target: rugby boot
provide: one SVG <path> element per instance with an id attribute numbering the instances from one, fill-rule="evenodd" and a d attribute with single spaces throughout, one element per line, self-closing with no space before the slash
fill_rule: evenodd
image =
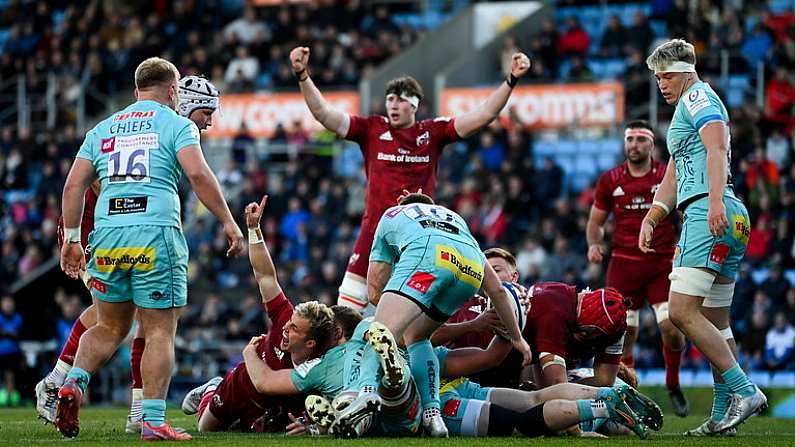
<path id="1" fill-rule="evenodd" d="M 357 438 L 362 436 L 370 427 L 375 417 L 381 406 L 381 398 L 376 392 L 367 392 L 365 393 L 360 393 L 358 397 L 337 414 L 336 421 L 331 429 L 334 435 L 344 438 Z"/>
<path id="2" fill-rule="evenodd" d="M 683 418 L 689 415 L 689 403 L 687 399 L 683 393 L 679 385 L 673 387 L 668 389 L 668 392 L 674 412 L 678 416 Z"/>
<path id="3" fill-rule="evenodd" d="M 651 399 L 630 386 L 625 384 L 614 387 L 623 393 L 624 400 L 629 407 L 633 410 L 647 427 L 655 431 L 659 431 L 662 427 L 664 418 L 661 408 Z"/>
<path id="4" fill-rule="evenodd" d="M 649 434 L 648 428 L 639 417 L 626 402 L 626 395 L 623 390 L 617 389 L 611 389 L 612 392 L 603 398 L 608 410 L 611 419 L 630 429 L 641 439 L 646 439 Z"/>
<path id="5" fill-rule="evenodd" d="M 45 423 L 54 423 L 56 416 L 56 410 L 58 398 L 58 385 L 46 381 L 46 379 L 42 379 L 35 387 L 36 401 L 36 410 L 40 419 L 44 419 Z"/>
<path id="6" fill-rule="evenodd" d="M 369 342 L 378 355 L 384 374 L 384 385 L 388 388 L 394 389 L 400 387 L 404 379 L 406 373 L 403 369 L 402 362 L 394 337 L 386 326 L 378 322 L 373 322 L 370 327 L 369 332 Z"/>
<path id="7" fill-rule="evenodd" d="M 182 410 L 185 414 L 190 415 L 197 413 L 203 396 L 210 387 L 217 388 L 224 378 L 218 376 L 211 379 L 205 383 L 193 389 L 186 394 L 181 405 Z"/>
<path id="8" fill-rule="evenodd" d="M 448 430 L 441 415 L 439 408 L 428 408 L 423 411 L 422 418 L 422 424 L 427 435 L 431 437 L 441 438 L 445 438 L 449 437 Z"/>
<path id="9" fill-rule="evenodd" d="M 69 438 L 75 438 L 79 432 L 79 412 L 82 400 L 83 393 L 75 379 L 67 379 L 58 392 L 57 406 L 56 411 L 55 426 L 62 435 Z"/>
<path id="10" fill-rule="evenodd" d="M 737 428 L 732 428 L 726 429 L 721 431 L 717 429 L 718 423 L 710 418 L 708 418 L 704 423 L 699 426 L 684 433 L 684 436 L 693 437 L 734 437 L 737 433 Z"/>
<path id="11" fill-rule="evenodd" d="M 752 415 L 762 412 L 767 409 L 767 398 L 758 387 L 754 384 L 755 392 L 753 395 L 746 397 L 736 394 L 732 394 L 727 411 L 724 417 L 718 424 L 716 429 L 721 431 L 736 427 Z"/>
<path id="12" fill-rule="evenodd" d="M 188 441 L 192 440 L 192 436 L 183 430 L 177 430 L 167 423 L 160 426 L 156 427 L 145 421 L 142 425 L 141 434 L 141 441 Z"/>

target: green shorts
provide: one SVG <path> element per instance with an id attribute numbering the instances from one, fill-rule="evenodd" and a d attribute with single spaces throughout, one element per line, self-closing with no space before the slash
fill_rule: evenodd
<path id="1" fill-rule="evenodd" d="M 447 383 L 440 388 L 440 400 L 442 416 L 451 436 L 477 436 L 477 423 L 483 404 L 488 401 L 491 388 L 483 387 L 465 378 L 460 378 Z"/>
<path id="2" fill-rule="evenodd" d="M 730 278 L 735 278 L 740 262 L 745 254 L 751 229 L 749 216 L 746 208 L 740 200 L 730 196 L 724 196 L 724 203 L 729 227 L 723 237 L 716 237 L 710 233 L 707 220 L 708 206 L 708 197 L 701 198 L 693 202 L 685 209 L 682 230 L 674 258 L 673 267 L 707 268 L 714 271 L 720 275 Z"/>
<path id="3" fill-rule="evenodd" d="M 402 250 L 399 261 L 394 265 L 391 277 L 383 292 L 393 292 L 405 297 L 416 303 L 428 316 L 437 321 L 444 322 L 467 300 L 479 290 L 483 279 L 485 259 L 479 248 L 465 244 L 440 236 L 427 236 L 413 241 Z"/>
<path id="4" fill-rule="evenodd" d="M 187 302 L 187 282 L 188 248 L 181 230 L 175 227 L 141 225 L 133 227 L 97 228 L 89 235 L 89 242 L 92 248 L 92 256 L 87 265 L 87 270 L 93 278 L 92 293 L 97 299 L 108 302 L 124 302 L 132 300 L 136 306 L 144 308 L 162 309 L 186 306 Z"/>

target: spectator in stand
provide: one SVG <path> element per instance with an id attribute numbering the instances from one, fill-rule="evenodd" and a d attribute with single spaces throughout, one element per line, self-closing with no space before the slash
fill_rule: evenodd
<path id="1" fill-rule="evenodd" d="M 774 77 L 768 81 L 766 88 L 766 101 L 765 114 L 768 120 L 791 129 L 793 119 L 792 108 L 795 103 L 795 91 L 789 71 L 785 67 L 780 67 L 776 69 Z"/>
<path id="2" fill-rule="evenodd" d="M 477 150 L 478 155 L 482 161 L 485 168 L 493 172 L 498 171 L 502 163 L 505 159 L 505 148 L 503 144 L 495 138 L 494 134 L 491 131 L 487 130 L 481 133 L 480 138 L 480 144 Z"/>
<path id="3" fill-rule="evenodd" d="M 764 368 L 764 356 L 766 340 L 766 335 L 769 328 L 769 323 L 768 314 L 761 310 L 754 310 L 752 314 L 748 325 L 749 329 L 745 334 L 741 341 L 744 353 L 751 368 Z"/>
<path id="4" fill-rule="evenodd" d="M 790 287 L 789 281 L 783 276 L 783 272 L 781 267 L 779 264 L 775 264 L 770 270 L 768 277 L 761 283 L 760 288 L 773 302 L 780 303 L 784 302 L 787 292 Z"/>
<path id="5" fill-rule="evenodd" d="M 236 51 L 236 57 L 232 59 L 227 67 L 224 79 L 229 85 L 229 90 L 233 92 L 239 92 L 249 90 L 252 88 L 254 80 L 259 74 L 259 63 L 257 59 L 249 54 L 248 48 L 244 46 L 239 46 Z"/>
<path id="6" fill-rule="evenodd" d="M 795 350 L 795 328 L 788 321 L 784 313 L 778 311 L 774 318 L 774 325 L 767 333 L 765 347 L 765 364 L 767 369 L 772 372 L 790 368 Z"/>
<path id="7" fill-rule="evenodd" d="M 766 145 L 766 158 L 775 163 L 779 167 L 784 167 L 789 165 L 791 148 L 790 150 L 790 143 L 779 126 L 773 128 L 771 135 L 767 138 Z"/>
<path id="8" fill-rule="evenodd" d="M 603 57 L 609 57 L 614 58 L 623 56 L 628 36 L 619 16 L 615 15 L 611 15 L 608 19 L 607 25 L 601 39 L 600 50 L 599 54 Z"/>
<path id="9" fill-rule="evenodd" d="M 636 11 L 633 16 L 633 24 L 627 29 L 626 34 L 627 39 L 626 43 L 629 47 L 633 48 L 642 54 L 646 54 L 654 38 L 654 35 L 650 25 L 648 19 L 644 13 L 640 11 Z"/>
<path id="10" fill-rule="evenodd" d="M 756 67 L 758 63 L 767 60 L 771 54 L 773 45 L 773 41 L 769 34 L 762 24 L 757 23 L 750 34 L 746 36 L 742 44 L 741 49 L 742 54 L 748 61 L 752 67 Z"/>
<path id="11" fill-rule="evenodd" d="M 586 31 L 581 26 L 578 19 L 574 17 L 569 17 L 566 21 L 566 31 L 561 37 L 558 46 L 558 53 L 569 56 L 575 54 L 584 57 L 587 55 L 591 42 L 590 37 Z"/>
<path id="12" fill-rule="evenodd" d="M 575 54 L 570 57 L 570 67 L 567 76 L 567 80 L 570 82 L 585 82 L 593 80 L 593 73 L 586 63 L 582 56 Z"/>
<path id="13" fill-rule="evenodd" d="M 270 31 L 263 21 L 258 20 L 255 9 L 251 6 L 245 6 L 241 17 L 229 23 L 223 30 L 223 35 L 227 42 L 233 42 L 241 43 L 245 45 L 249 45 L 253 43 L 257 40 L 266 40 L 270 38 Z"/>
<path id="14" fill-rule="evenodd" d="M 0 368 L 3 372 L 3 388 L 0 388 L 0 407 L 11 406 L 18 406 L 22 400 L 20 394 L 16 387 L 16 379 L 21 371 L 22 359 L 19 344 L 19 338 L 23 323 L 22 316 L 16 312 L 14 299 L 9 295 L 4 295 L 0 301 Z"/>
<path id="15" fill-rule="evenodd" d="M 511 71 L 512 59 L 512 55 L 518 52 L 521 52 L 516 36 L 507 36 L 504 40 L 499 54 L 499 58 L 501 70 L 504 76 L 508 76 Z"/>

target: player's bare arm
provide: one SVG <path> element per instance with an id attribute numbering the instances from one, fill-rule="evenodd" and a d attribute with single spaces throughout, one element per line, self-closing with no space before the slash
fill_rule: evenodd
<path id="1" fill-rule="evenodd" d="M 707 176 L 709 180 L 709 205 L 707 219 L 710 232 L 718 237 L 722 237 L 728 227 L 728 223 L 723 197 L 725 187 L 727 182 L 728 162 L 728 129 L 723 121 L 715 121 L 705 125 L 700 132 L 701 139 L 707 151 Z"/>
<path id="2" fill-rule="evenodd" d="M 245 209 L 245 217 L 248 230 L 249 244 L 249 258 L 262 298 L 263 303 L 267 303 L 281 294 L 282 290 L 279 283 L 274 264 L 264 240 L 260 227 L 261 217 L 269 196 L 265 195 L 259 204 L 253 202 L 247 205 Z"/>
<path id="3" fill-rule="evenodd" d="M 445 360 L 445 369 L 439 373 L 444 377 L 465 377 L 494 367 L 498 365 L 505 359 L 512 349 L 511 343 L 500 337 L 495 336 L 486 349 L 474 348 L 473 347 L 450 350 Z"/>
<path id="4" fill-rule="evenodd" d="M 606 253 L 607 249 L 604 239 L 604 227 L 610 212 L 598 208 L 592 204 L 586 228 L 586 235 L 588 246 L 588 250 L 587 257 L 589 262 L 594 263 L 602 263 L 603 257 Z"/>
<path id="5" fill-rule="evenodd" d="M 499 116 L 499 114 L 505 106 L 519 78 L 525 75 L 531 66 L 529 58 L 523 53 L 515 53 L 512 57 L 512 64 L 511 73 L 508 79 L 495 90 L 478 109 L 456 117 L 454 123 L 455 129 L 460 137 L 465 138 L 471 135 L 486 126 Z"/>
<path id="6" fill-rule="evenodd" d="M 375 306 L 377 306 L 384 288 L 389 280 L 392 272 L 392 265 L 383 262 L 371 261 L 368 266 L 367 281 L 369 301 Z"/>
<path id="7" fill-rule="evenodd" d="M 198 145 L 192 145 L 177 151 L 177 157 L 178 161 L 189 180 L 199 200 L 221 221 L 229 246 L 226 254 L 229 258 L 236 256 L 243 251 L 243 235 L 233 218 L 219 186 L 217 179 L 208 165 Z"/>
<path id="8" fill-rule="evenodd" d="M 480 332 L 497 328 L 505 329 L 495 309 L 492 308 L 482 313 L 472 320 L 458 323 L 448 323 L 444 324 L 437 329 L 431 337 L 431 343 L 436 346 L 444 344 L 472 332 Z"/>
<path id="9" fill-rule="evenodd" d="M 665 174 L 654 197 L 652 206 L 647 213 L 642 222 L 639 234 L 639 247 L 642 252 L 647 253 L 655 253 L 651 246 L 654 229 L 676 206 L 676 196 L 677 192 L 676 175 L 676 169 L 673 157 L 670 157 Z"/>
<path id="10" fill-rule="evenodd" d="M 499 278 L 491 265 L 487 262 L 484 267 L 484 271 L 483 290 L 492 301 L 501 320 L 508 332 L 513 347 L 523 355 L 523 367 L 530 364 L 531 356 L 530 347 L 522 336 L 518 323 L 511 306 L 509 302 L 509 298 L 503 287 Z"/>
<path id="11" fill-rule="evenodd" d="M 291 379 L 292 369 L 272 370 L 257 352 L 257 345 L 264 336 L 262 335 L 253 337 L 243 351 L 243 356 L 249 377 L 257 392 L 268 395 L 292 395 L 298 393 Z"/>
<path id="12" fill-rule="evenodd" d="M 62 199 L 62 212 L 64 223 L 64 243 L 61 250 L 61 268 L 70 278 L 77 279 L 81 271 L 85 270 L 85 255 L 82 245 L 88 241 L 81 241 L 81 220 L 83 213 L 85 191 L 96 178 L 96 173 L 91 161 L 81 158 L 76 158 L 71 168 L 65 183 Z"/>
<path id="13" fill-rule="evenodd" d="M 348 132 L 350 124 L 350 117 L 345 113 L 332 107 L 325 99 L 319 90 L 315 85 L 309 75 L 308 63 L 310 51 L 308 47 L 296 47 L 291 51 L 289 56 L 292 68 L 294 73 L 298 79 L 299 86 L 308 107 L 314 118 L 319 122 L 328 130 L 334 132 L 341 137 L 344 137 Z"/>

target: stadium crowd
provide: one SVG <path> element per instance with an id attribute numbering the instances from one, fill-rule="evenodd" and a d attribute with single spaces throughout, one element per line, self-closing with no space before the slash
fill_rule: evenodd
<path id="1" fill-rule="evenodd" d="M 0 51 L 0 77 L 4 80 L 25 72 L 31 90 L 41 89 L 48 73 L 59 75 L 62 106 L 69 106 L 70 88 L 83 79 L 106 95 L 129 90 L 127 75 L 142 58 L 155 54 L 171 57 L 185 74 L 206 72 L 223 93 L 275 88 L 296 89 L 285 52 L 297 42 L 311 42 L 313 62 L 322 70 L 313 77 L 322 86 L 354 86 L 368 70 L 418 39 L 420 32 L 393 24 L 383 6 L 372 11 L 352 0 L 344 11 L 325 6 L 261 9 L 247 8 L 235 15 L 204 14 L 205 2 L 158 3 L 160 9 L 147 14 L 122 8 L 105 11 L 100 1 L 58 8 L 49 2 L 38 2 L 30 15 L 23 6 L 5 8 L 0 21 L 11 28 Z M 693 11 L 678 0 L 667 10 L 653 11 L 653 19 L 664 22 L 670 35 L 684 35 L 701 50 L 718 41 L 733 51 L 732 69 L 751 71 L 755 61 L 766 63 L 766 102 L 763 110 L 748 102 L 731 111 L 733 184 L 748 206 L 753 224 L 747 257 L 741 269 L 732 312 L 743 365 L 754 369 L 793 369 L 795 310 L 795 204 L 794 113 L 795 14 L 770 14 L 751 5 L 736 11 L 715 2 L 701 2 Z M 501 246 L 516 254 L 523 284 L 549 279 L 590 287 L 603 285 L 605 268 L 586 263 L 585 225 L 594 190 L 571 191 L 564 172 L 551 157 L 538 162 L 532 153 L 534 133 L 514 117 L 499 122 L 470 140 L 447 148 L 439 170 L 438 200 L 466 218 L 483 247 Z M 234 140 L 235 156 L 217 173 L 231 207 L 241 220 L 243 207 L 266 191 L 270 197 L 262 226 L 287 296 L 297 301 L 316 299 L 332 305 L 350 253 L 363 207 L 363 175 L 357 146 L 339 145 L 336 158 L 313 154 L 310 149 L 272 169 L 268 161 L 252 157 L 252 138 L 243 133 Z M 67 112 L 57 132 L 36 133 L 6 125 L 0 131 L 0 290 L 4 295 L 0 309 L 0 358 L 19 360 L 19 328 L 35 323 L 17 314 L 9 286 L 57 255 L 55 232 L 64 180 L 82 136 L 78 135 Z M 185 202 L 186 234 L 191 254 L 191 304 L 180 325 L 181 351 L 188 361 L 180 363 L 183 375 L 207 375 L 190 366 L 200 364 L 196 351 L 242 341 L 263 330 L 264 319 L 247 259 L 227 260 L 224 238 L 214 219 L 188 196 Z M 540 33 L 529 42 L 509 42 L 534 56 L 536 80 L 593 80 L 589 58 L 619 57 L 627 60 L 623 80 L 642 79 L 643 90 L 627 96 L 648 97 L 648 73 L 643 58 L 654 37 L 648 17 L 635 15 L 631 27 L 612 17 L 597 46 L 575 19 L 546 22 Z M 643 314 L 636 364 L 639 368 L 662 366 L 653 314 Z M 67 333 L 82 304 L 76 296 L 60 292 L 55 300 L 60 309 L 58 333 Z M 308 149 L 326 137 L 292 129 L 274 137 L 274 141 L 305 144 Z M 685 367 L 707 368 L 699 353 L 691 348 Z M 675 18 L 687 13 L 692 26 L 677 30 Z M 199 30 L 216 30 L 224 39 L 204 40 Z M 12 402 L 13 387 L 0 392 L 0 405 Z M 714 75 L 720 67 L 705 65 L 703 70 Z M 658 144 L 658 156 L 668 158 L 663 144 Z M 224 355 L 212 359 L 224 370 Z M 560 61 L 566 61 L 570 70 L 561 74 Z"/>

